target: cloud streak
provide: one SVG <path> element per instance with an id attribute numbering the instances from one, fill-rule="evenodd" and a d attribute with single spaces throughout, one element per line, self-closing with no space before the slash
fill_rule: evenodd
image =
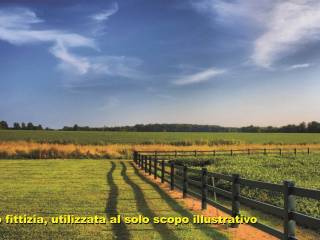
<path id="1" fill-rule="evenodd" d="M 180 86 L 195 84 L 211 80 L 219 75 L 223 74 L 227 71 L 222 69 L 209 68 L 209 69 L 204 70 L 190 75 L 186 75 L 174 81 L 173 84 Z"/>
<path id="2" fill-rule="evenodd" d="M 200 1 L 192 1 L 192 5 L 197 11 L 207 14 L 216 21 L 222 24 L 229 24 L 232 26 L 244 24 L 249 29 L 251 29 L 252 39 L 252 53 L 249 57 L 252 63 L 263 68 L 272 68 L 274 64 L 283 59 L 294 54 L 304 46 L 310 43 L 315 42 L 320 40 L 320 2 L 316 0 L 285 0 L 281 1 L 275 0 L 263 0 L 259 1 L 253 0 L 237 0 L 233 1 L 219 0 L 204 0 Z"/>
<path id="3" fill-rule="evenodd" d="M 110 16 L 111 16 L 118 12 L 119 8 L 118 4 L 116 3 L 114 3 L 111 7 L 111 8 L 104 10 L 91 16 L 92 19 L 98 22 L 102 22 L 108 20 Z"/>
<path id="4" fill-rule="evenodd" d="M 292 70 L 304 68 L 308 68 L 311 67 L 312 64 L 308 63 L 304 63 L 302 64 L 298 64 L 292 65 L 287 68 L 287 70 Z"/>
<path id="5" fill-rule="evenodd" d="M 75 75 L 80 79 L 87 79 L 97 77 L 101 79 L 101 76 L 117 76 L 135 79 L 143 77 L 143 74 L 136 69 L 143 63 L 140 59 L 123 56 L 81 56 L 70 51 L 75 48 L 88 48 L 94 50 L 98 49 L 95 38 L 88 37 L 75 33 L 54 29 L 40 28 L 39 24 L 45 22 L 38 18 L 35 13 L 28 9 L 20 8 L 12 9 L 0 10 L 0 40 L 8 42 L 14 45 L 22 45 L 48 43 L 53 45 L 49 48 L 49 52 L 61 62 L 58 64 L 59 69 L 69 74 Z M 116 3 L 112 8 L 93 16 L 98 21 L 104 21 L 114 14 L 118 11 L 118 6 Z M 79 78 L 81 75 L 84 78 Z"/>
<path id="6" fill-rule="evenodd" d="M 254 41 L 254 51 L 251 57 L 254 63 L 265 68 L 271 67 L 273 63 L 282 58 L 292 54 L 306 44 L 320 39 L 320 5 L 319 1 L 307 1 L 302 0 L 298 1 L 283 1 L 275 4 L 266 23 L 266 31 Z"/>
<path id="7" fill-rule="evenodd" d="M 18 45 L 42 43 L 52 43 L 52 46 L 49 51 L 57 58 L 63 62 L 59 65 L 64 65 L 75 70 L 80 74 L 84 74 L 88 71 L 89 63 L 85 58 L 71 54 L 69 50 L 70 48 L 83 47 L 95 49 L 96 45 L 93 39 L 75 33 L 71 33 L 59 30 L 51 29 L 44 29 L 40 30 L 36 28 L 36 24 L 45 22 L 43 20 L 38 18 L 35 13 L 27 9 L 20 9 L 6 10 L 8 11 L 0 10 L 0 39 L 8 42 L 14 45 Z"/>

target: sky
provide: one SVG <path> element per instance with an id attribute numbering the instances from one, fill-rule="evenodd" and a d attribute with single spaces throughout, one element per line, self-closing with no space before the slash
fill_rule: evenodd
<path id="1" fill-rule="evenodd" d="M 178 123 L 211 124 L 226 126 L 269 125 L 278 126 L 305 121 L 320 120 L 320 67 L 320 1 L 316 0 L 122 0 L 115 1 L 97 0 L 86 1 L 75 0 L 1 0 L 0 5 L 0 119 L 9 122 L 31 122 L 59 129 L 66 125 L 112 126 L 154 123 Z"/>

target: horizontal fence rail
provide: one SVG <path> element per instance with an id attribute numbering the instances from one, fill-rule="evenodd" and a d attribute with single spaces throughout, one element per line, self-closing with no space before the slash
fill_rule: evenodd
<path id="1" fill-rule="evenodd" d="M 284 181 L 282 185 L 246 179 L 241 177 L 237 174 L 227 175 L 219 173 L 208 172 L 205 167 L 200 170 L 189 168 L 183 165 L 179 165 L 167 158 L 158 158 L 163 157 L 163 153 L 174 153 L 174 156 L 181 156 L 182 152 L 172 151 L 159 152 L 145 151 L 135 151 L 133 154 L 133 159 L 136 165 L 150 175 L 154 175 L 155 180 L 158 176 L 163 184 L 165 182 L 169 183 L 171 191 L 177 188 L 181 190 L 183 199 L 189 195 L 201 200 L 201 208 L 206 209 L 209 204 L 229 214 L 233 217 L 240 216 L 240 204 L 257 209 L 265 213 L 273 215 L 283 219 L 283 232 L 259 222 L 251 225 L 280 239 L 291 240 L 297 239 L 295 233 L 295 227 L 296 223 L 309 228 L 319 230 L 320 228 L 320 219 L 300 213 L 295 211 L 295 196 L 303 197 L 320 201 L 320 191 L 296 187 L 292 181 Z M 248 187 L 276 192 L 282 194 L 284 206 L 280 207 L 249 198 L 240 194 L 240 187 Z M 221 179 L 231 184 L 231 192 L 215 186 L 215 181 Z M 231 200 L 231 209 L 228 208 L 218 203 L 216 197 L 218 195 Z M 196 155 L 200 152 L 209 152 L 207 151 L 187 151 Z M 213 194 L 213 199 L 208 197 L 208 193 Z M 311 154 L 309 147 L 305 153 Z M 231 227 L 239 227 L 236 223 Z M 297 149 L 292 152 L 297 155 Z M 285 153 L 281 149 L 280 154 Z M 253 152 L 247 149 L 250 154 Z M 262 152 L 267 152 L 264 148 Z"/>
<path id="2" fill-rule="evenodd" d="M 295 155 L 300 154 L 310 154 L 315 152 L 320 153 L 320 148 L 262 148 L 254 148 L 252 149 L 239 149 L 217 150 L 200 150 L 178 151 L 139 151 L 139 154 L 144 154 L 157 156 L 158 158 L 165 157 L 189 157 L 205 156 L 228 155 L 252 155 L 257 154 L 270 155 L 270 154 L 282 156 L 283 155 L 291 154 Z"/>

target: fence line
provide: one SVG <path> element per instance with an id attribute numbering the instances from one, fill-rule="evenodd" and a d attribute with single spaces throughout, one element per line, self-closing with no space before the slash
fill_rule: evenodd
<path id="1" fill-rule="evenodd" d="M 266 155 L 271 154 L 275 154 L 281 156 L 287 154 L 295 154 L 293 155 L 302 154 L 306 154 L 310 155 L 313 152 L 319 152 L 320 154 L 320 149 L 316 148 L 262 148 L 254 148 L 252 149 L 249 148 L 245 149 L 240 149 L 218 150 L 193 150 L 177 151 L 179 150 L 171 151 L 139 151 L 140 154 L 146 154 L 150 155 L 151 153 L 155 156 L 162 157 L 179 157 L 183 156 L 187 157 L 188 156 L 192 157 L 192 156 L 196 157 L 201 155 L 202 156 L 231 155 L 229 156 L 238 155 L 243 155 L 262 154 Z"/>
<path id="2" fill-rule="evenodd" d="M 233 217 L 240 216 L 240 204 L 255 208 L 266 213 L 274 215 L 283 219 L 283 231 L 280 231 L 264 224 L 258 222 L 252 225 L 257 228 L 274 236 L 280 239 L 291 240 L 297 239 L 295 233 L 295 227 L 296 223 L 316 230 L 320 230 L 320 219 L 309 216 L 296 212 L 295 207 L 295 196 L 297 196 L 320 200 L 320 191 L 296 187 L 292 181 L 283 181 L 282 185 L 246 179 L 237 174 L 227 175 L 218 173 L 208 172 L 206 168 L 199 170 L 189 168 L 186 166 L 173 163 L 175 162 L 157 158 L 161 156 L 160 152 L 139 152 L 135 151 L 132 158 L 139 168 L 143 169 L 147 172 L 147 166 L 150 175 L 153 174 L 155 179 L 160 176 L 162 183 L 166 182 L 170 184 L 170 189 L 174 191 L 175 187 L 181 190 L 184 199 L 188 194 L 201 200 L 201 208 L 206 209 L 209 204 L 229 214 Z M 245 197 L 240 194 L 240 190 L 241 186 L 253 187 L 283 194 L 284 207 L 283 208 Z M 220 204 L 214 199 L 208 198 L 208 192 L 219 195 L 231 200 L 231 209 Z M 209 178 L 213 179 L 213 184 L 216 179 L 221 179 L 231 183 L 231 191 L 228 191 L 209 183 Z M 197 177 L 200 181 L 190 177 L 190 173 Z M 238 227 L 238 224 L 233 224 L 232 227 Z M 169 167 L 170 171 L 167 171 Z"/>

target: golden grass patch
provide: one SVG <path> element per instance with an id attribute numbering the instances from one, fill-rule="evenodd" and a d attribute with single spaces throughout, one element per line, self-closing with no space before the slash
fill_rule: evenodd
<path id="1" fill-rule="evenodd" d="M 131 158 L 131 155 L 134 150 L 143 151 L 192 151 L 196 150 L 200 151 L 240 149 L 264 149 L 262 148 L 270 149 L 274 148 L 291 149 L 296 148 L 306 150 L 307 148 L 314 149 L 320 149 L 320 144 L 298 145 L 300 144 L 284 145 L 246 144 L 224 145 L 217 145 L 213 146 L 203 145 L 179 146 L 164 144 L 121 144 L 99 145 L 87 145 L 65 144 L 40 143 L 23 141 L 5 141 L 0 143 L 0 158 L 32 158 L 39 159 L 62 158 Z"/>

